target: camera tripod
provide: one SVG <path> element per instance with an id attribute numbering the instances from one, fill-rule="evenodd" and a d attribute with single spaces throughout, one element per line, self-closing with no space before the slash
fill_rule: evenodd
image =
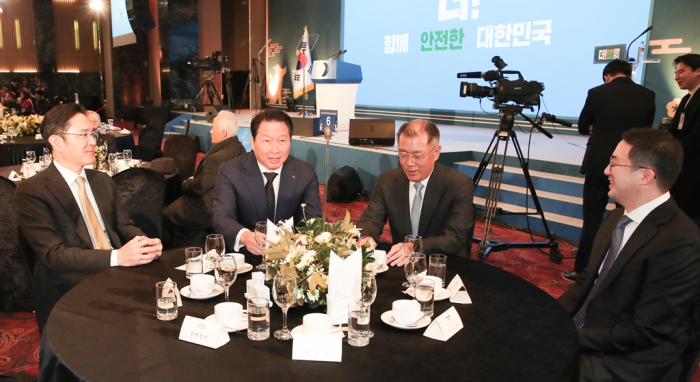
<path id="1" fill-rule="evenodd" d="M 201 87 L 195 99 L 195 104 L 198 104 L 202 106 L 206 106 L 215 105 L 214 100 L 218 101 L 217 105 L 222 103 L 221 98 L 217 90 L 212 81 L 213 79 L 214 72 L 210 71 L 204 71 L 205 81 Z M 209 104 L 203 104 L 202 99 L 205 95 L 211 103 Z"/>
<path id="2" fill-rule="evenodd" d="M 537 123 L 522 114 L 522 106 L 509 105 L 504 107 L 500 107 L 501 111 L 499 123 L 499 128 L 495 133 L 474 176 L 475 186 L 479 183 L 489 162 L 491 162 L 491 171 L 483 214 L 484 222 L 483 234 L 481 239 L 474 237 L 474 242 L 479 243 L 477 253 L 479 261 L 483 261 L 488 256 L 490 252 L 506 250 L 510 248 L 549 248 L 549 258 L 552 263 L 559 264 L 562 260 L 562 255 L 558 247 L 558 242 L 549 228 L 529 172 L 529 164 L 525 159 L 513 127 L 515 114 L 518 114 L 551 139 L 552 135 L 542 128 L 542 121 Z M 511 141 L 514 148 L 536 208 L 536 212 L 508 212 L 498 211 L 497 206 L 508 148 Z M 491 222 L 498 212 L 499 214 L 518 215 L 539 215 L 543 223 L 548 241 L 544 242 L 517 242 L 513 243 L 498 241 L 489 241 L 488 236 L 491 226 Z M 501 141 L 503 145 L 502 159 L 500 165 L 496 162 Z"/>

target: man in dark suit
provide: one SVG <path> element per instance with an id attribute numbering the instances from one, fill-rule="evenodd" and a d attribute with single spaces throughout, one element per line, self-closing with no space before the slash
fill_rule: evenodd
<path id="1" fill-rule="evenodd" d="M 228 248 L 238 252 L 242 246 L 253 255 L 263 255 L 263 249 L 255 242 L 254 231 L 256 222 L 269 220 L 275 223 L 294 217 L 295 225 L 305 218 L 316 218 L 321 216 L 321 208 L 317 175 L 313 167 L 308 163 L 289 155 L 293 127 L 291 119 L 286 113 L 273 109 L 264 109 L 251 120 L 252 147 L 254 152 L 244 154 L 223 164 L 220 168 L 215 187 L 213 224 L 215 231 L 223 235 Z M 305 202 L 305 209 L 301 207 Z"/>
<path id="2" fill-rule="evenodd" d="M 222 109 L 214 120 L 210 133 L 213 145 L 202 159 L 194 175 L 183 182 L 182 187 L 183 195 L 173 202 L 163 210 L 163 219 L 165 231 L 164 244 L 166 248 L 176 248 L 194 245 L 201 245 L 212 225 L 214 189 L 220 166 L 226 161 L 236 158 L 245 153 L 245 149 L 237 137 L 239 127 L 237 118 L 233 112 Z"/>
<path id="3" fill-rule="evenodd" d="M 700 231 L 678 207 L 668 191 L 678 175 L 682 161 L 681 145 L 668 133 L 653 129 L 633 129 L 626 132 L 611 157 L 605 173 L 610 179 L 609 196 L 622 206 L 612 212 L 604 222 L 596 236 L 590 261 L 580 278 L 558 300 L 572 316 L 578 329 L 581 377 L 581 381 L 679 381 L 682 356 L 688 343 L 691 312 L 700 291 Z"/>
<path id="4" fill-rule="evenodd" d="M 134 226 L 117 197 L 114 185 L 110 177 L 98 171 L 83 169 L 95 162 L 94 151 L 97 135 L 81 106 L 72 103 L 56 106 L 45 116 L 41 127 L 43 140 L 52 152 L 54 161 L 47 169 L 19 185 L 15 197 L 16 212 L 19 227 L 37 258 L 34 273 L 36 318 L 41 333 L 53 307 L 64 294 L 81 281 L 93 274 L 112 266 L 132 266 L 149 263 L 161 254 L 162 247 L 159 239 L 150 239 L 144 236 L 141 230 Z"/>
<path id="5" fill-rule="evenodd" d="M 604 84 L 589 90 L 587 99 L 578 121 L 579 134 L 590 135 L 580 172 L 585 175 L 583 194 L 583 223 L 574 270 L 562 272 L 562 277 L 573 282 L 586 267 L 590 256 L 592 243 L 603 219 L 608 201 L 608 180 L 603 172 L 608 163 L 610 156 L 621 139 L 622 134 L 629 129 L 637 127 L 652 127 L 655 111 L 655 92 L 636 84 L 631 79 L 632 69 L 629 63 L 617 59 L 607 64 L 603 72 Z"/>
<path id="6" fill-rule="evenodd" d="M 675 79 L 680 89 L 687 90 L 688 94 L 683 97 L 674 116 L 671 126 L 671 132 L 683 145 L 684 159 L 680 176 L 672 188 L 671 193 L 681 209 L 700 227 L 700 203 L 698 199 L 700 192 L 700 95 L 696 94 L 700 86 L 700 54 L 687 54 L 674 59 L 675 69 Z"/>
<path id="7" fill-rule="evenodd" d="M 437 162 L 440 154 L 439 131 L 434 124 L 421 120 L 416 120 L 403 124 L 397 133 L 399 162 L 402 167 L 382 173 L 377 182 L 368 204 L 357 224 L 365 238 L 361 239 L 360 244 L 378 240 L 388 219 L 391 230 L 393 245 L 387 255 L 387 264 L 400 266 L 404 264 L 403 242 L 406 235 L 418 235 L 422 237 L 423 252 L 427 254 L 438 253 L 450 255 L 468 256 L 472 239 L 469 235 L 474 224 L 473 215 L 474 210 L 473 203 L 474 184 L 472 179 L 464 174 Z"/>

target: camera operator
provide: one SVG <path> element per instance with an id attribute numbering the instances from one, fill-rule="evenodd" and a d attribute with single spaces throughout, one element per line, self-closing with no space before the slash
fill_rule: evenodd
<path id="1" fill-rule="evenodd" d="M 655 111 L 655 92 L 633 82 L 631 78 L 632 68 L 629 63 L 619 60 L 614 60 L 606 65 L 603 72 L 604 84 L 589 90 L 587 99 L 578 121 L 579 134 L 590 135 L 580 172 L 585 175 L 583 194 L 583 223 L 574 270 L 562 272 L 562 278 L 574 282 L 587 266 L 595 236 L 600 227 L 608 201 L 609 181 L 604 172 L 610 161 L 611 156 L 625 131 L 637 127 L 652 127 Z"/>

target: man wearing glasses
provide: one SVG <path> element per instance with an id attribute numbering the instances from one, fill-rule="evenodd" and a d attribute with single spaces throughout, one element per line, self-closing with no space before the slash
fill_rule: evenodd
<path id="1" fill-rule="evenodd" d="M 41 333 L 53 307 L 62 296 L 81 281 L 93 274 L 112 266 L 133 266 L 149 263 L 161 255 L 162 246 L 159 239 L 149 239 L 132 222 L 117 197 L 113 182 L 107 174 L 83 168 L 95 162 L 94 149 L 96 144 L 97 134 L 81 106 L 71 103 L 56 106 L 45 116 L 41 127 L 43 140 L 52 152 L 53 162 L 47 169 L 20 184 L 15 195 L 16 212 L 19 228 L 36 256 L 34 273 L 36 318 Z"/>
<path id="2" fill-rule="evenodd" d="M 391 230 L 393 245 L 387 255 L 387 264 L 399 266 L 404 265 L 403 242 L 406 235 L 418 235 L 422 237 L 424 254 L 437 253 L 468 256 L 472 239 L 469 235 L 474 224 L 473 215 L 474 209 L 473 202 L 474 184 L 472 179 L 464 174 L 437 162 L 441 148 L 439 144 L 440 133 L 435 125 L 423 120 L 414 120 L 401 126 L 397 134 L 398 146 L 399 168 L 387 171 L 380 175 L 368 204 L 357 224 L 364 237 L 359 244 L 371 243 L 375 247 L 388 218 Z"/>
<path id="3" fill-rule="evenodd" d="M 613 211 L 603 223 L 595 238 L 589 263 L 580 280 L 571 285 L 558 300 L 571 315 L 578 329 L 581 381 L 683 381 L 687 376 L 680 376 L 684 351 L 689 344 L 691 312 L 700 292 L 700 231 L 678 207 L 669 192 L 680 171 L 683 155 L 680 143 L 669 134 L 660 130 L 639 128 L 626 131 L 611 158 L 605 172 L 610 182 L 608 195 L 623 207 Z"/>

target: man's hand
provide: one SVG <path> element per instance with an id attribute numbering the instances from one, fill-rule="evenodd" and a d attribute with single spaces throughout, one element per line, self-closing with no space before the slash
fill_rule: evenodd
<path id="1" fill-rule="evenodd" d="M 405 258 L 403 249 L 405 245 L 404 243 L 399 243 L 393 246 L 387 254 L 387 259 L 386 261 L 388 265 L 397 266 L 403 266 L 405 262 Z"/>
<path id="2" fill-rule="evenodd" d="M 368 236 L 359 240 L 356 244 L 358 248 L 364 245 L 369 248 L 374 249 L 376 249 L 377 245 L 377 244 L 372 237 Z"/>
<path id="3" fill-rule="evenodd" d="M 248 230 L 241 234 L 240 243 L 242 245 L 244 245 L 251 254 L 263 256 L 263 248 L 259 246 L 255 239 L 255 233 Z M 267 241 L 266 240 L 266 235 L 263 235 L 263 240 Z"/>
<path id="4" fill-rule="evenodd" d="M 162 253 L 162 245 L 159 239 L 150 239 L 144 236 L 137 236 L 120 248 L 117 253 L 118 265 L 127 267 L 145 264 L 149 263 L 159 257 Z"/>

